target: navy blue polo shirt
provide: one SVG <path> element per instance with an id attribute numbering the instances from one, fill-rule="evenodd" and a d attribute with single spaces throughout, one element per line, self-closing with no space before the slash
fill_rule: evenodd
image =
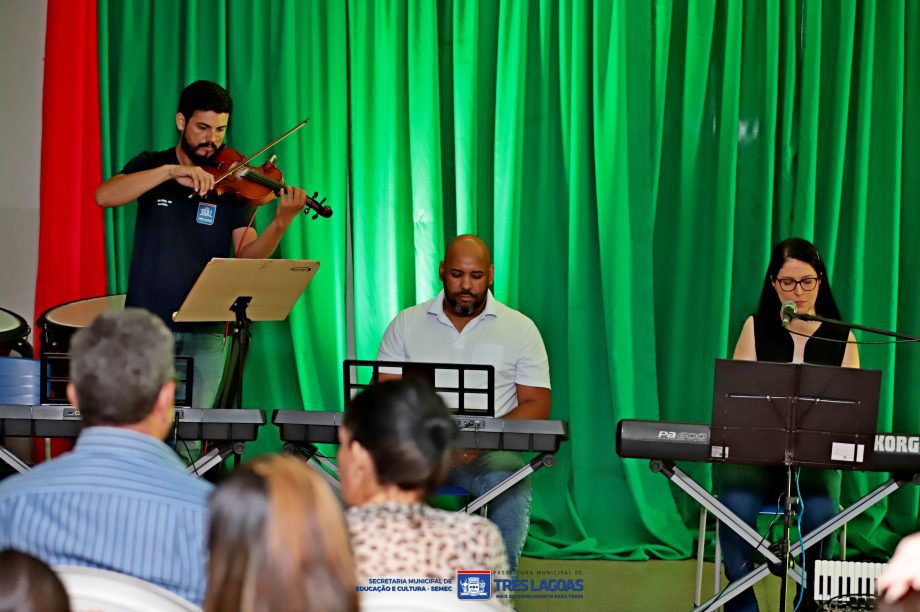
<path id="1" fill-rule="evenodd" d="M 126 306 L 142 307 L 156 314 L 174 331 L 207 332 L 221 330 L 224 324 L 174 323 L 171 315 L 178 309 L 204 267 L 213 257 L 231 257 L 233 252 L 232 233 L 234 229 L 246 227 L 254 210 L 245 204 L 241 204 L 233 194 L 209 195 L 204 201 L 197 195 L 189 199 L 193 191 L 173 180 L 167 180 L 138 198 L 133 251 L 128 283 Z M 163 151 L 141 153 L 126 164 L 120 173 L 129 174 L 179 162 L 174 147 Z"/>

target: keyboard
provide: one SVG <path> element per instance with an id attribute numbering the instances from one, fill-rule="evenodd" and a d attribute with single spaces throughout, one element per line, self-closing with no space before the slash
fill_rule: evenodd
<path id="1" fill-rule="evenodd" d="M 873 608 L 877 590 L 877 581 L 886 564 L 878 563 L 833 561 L 817 560 L 815 564 L 814 597 L 815 601 L 833 603 L 835 608 L 863 606 L 868 610 Z"/>
<path id="2" fill-rule="evenodd" d="M 222 441 L 244 442 L 256 440 L 259 428 L 266 422 L 262 410 L 176 408 L 175 413 L 177 421 L 176 438 L 184 440 Z M 81 414 L 71 405 L 38 405 L 34 406 L 12 405 L 0 405 L 0 434 L 8 436 L 76 438 L 82 429 Z"/>
<path id="3" fill-rule="evenodd" d="M 523 420 L 455 415 L 454 419 L 460 432 L 455 444 L 458 448 L 539 452 L 555 453 L 561 442 L 568 439 L 567 425 L 564 421 L 552 420 Z M 344 421 L 344 413 L 335 411 L 276 410 L 272 417 L 272 422 L 279 427 L 282 441 L 296 443 L 338 443 L 337 431 Z"/>

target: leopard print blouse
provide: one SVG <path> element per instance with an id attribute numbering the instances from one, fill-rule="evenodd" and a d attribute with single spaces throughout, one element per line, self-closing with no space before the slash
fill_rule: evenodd
<path id="1" fill-rule="evenodd" d="M 435 509 L 423 504 L 382 503 L 351 508 L 345 513 L 354 553 L 359 581 L 372 577 L 393 576 L 406 576 L 436 578 L 454 578 L 458 569 L 493 570 L 493 576 L 497 573 L 507 574 L 509 569 L 508 560 L 499 530 L 493 523 L 482 517 Z"/>

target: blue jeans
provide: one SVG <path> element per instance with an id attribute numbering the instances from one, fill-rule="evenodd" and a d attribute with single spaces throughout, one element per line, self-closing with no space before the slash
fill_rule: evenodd
<path id="1" fill-rule="evenodd" d="M 530 521 L 531 487 L 529 478 L 525 478 L 511 488 L 492 500 L 488 505 L 488 518 L 497 525 L 504 541 L 512 573 L 515 569 L 525 541 Z M 525 462 L 520 453 L 507 451 L 484 451 L 474 462 L 452 468 L 448 475 L 447 484 L 459 486 L 470 492 L 474 497 L 478 497 L 524 466 Z"/>
<path id="2" fill-rule="evenodd" d="M 745 465 L 718 465 L 714 471 L 715 481 L 720 501 L 745 522 L 756 529 L 758 514 L 765 504 L 773 504 L 786 489 L 786 473 L 784 469 Z M 806 534 L 834 516 L 839 504 L 841 472 L 834 470 L 819 470 L 801 469 L 799 484 L 804 502 L 804 511 L 802 515 L 802 533 Z M 726 577 L 731 581 L 739 579 L 754 570 L 754 549 L 745 541 L 724 524 L 720 523 L 720 537 L 722 545 Z M 832 552 L 834 538 L 830 536 L 807 550 L 805 556 L 806 562 L 807 584 L 813 584 L 815 559 L 829 559 Z M 757 612 L 758 607 L 752 587 L 746 590 L 725 605 L 726 612 Z M 817 610 L 816 605 L 807 588 L 799 610 Z M 795 482 L 793 481 L 793 495 L 796 496 Z"/>
<path id="3" fill-rule="evenodd" d="M 193 357 L 193 386 L 192 401 L 193 407 L 212 408 L 222 376 L 224 364 L 224 336 L 219 333 L 173 332 L 175 344 L 175 355 Z M 178 454 L 188 463 L 192 463 L 199 458 L 201 441 L 179 441 L 173 446 Z M 185 394 L 184 382 L 177 387 L 177 395 Z"/>
<path id="4" fill-rule="evenodd" d="M 175 344 L 175 355 L 193 357 L 193 407 L 212 408 L 221 379 L 224 366 L 224 336 L 220 333 L 173 332 Z M 177 394 L 184 393 L 184 389 L 178 388 Z"/>

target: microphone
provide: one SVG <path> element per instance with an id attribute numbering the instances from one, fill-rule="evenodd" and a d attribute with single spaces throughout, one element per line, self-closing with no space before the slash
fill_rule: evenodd
<path id="1" fill-rule="evenodd" d="M 791 320 L 797 316 L 797 307 L 794 301 L 789 301 L 785 301 L 782 305 L 781 311 L 782 317 L 782 326 L 784 329 L 788 328 Z"/>

